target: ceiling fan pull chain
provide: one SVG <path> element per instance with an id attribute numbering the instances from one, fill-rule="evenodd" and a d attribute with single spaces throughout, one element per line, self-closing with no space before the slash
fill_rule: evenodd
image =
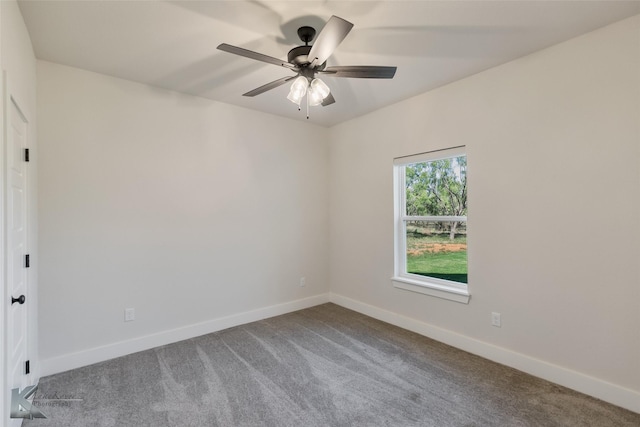
<path id="1" fill-rule="evenodd" d="M 306 101 L 307 113 L 306 115 L 308 120 L 309 118 L 309 95 L 307 90 Z"/>

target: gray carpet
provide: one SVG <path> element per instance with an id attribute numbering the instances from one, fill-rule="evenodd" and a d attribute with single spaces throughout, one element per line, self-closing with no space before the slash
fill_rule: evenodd
<path id="1" fill-rule="evenodd" d="M 49 418 L 45 420 L 36 419 L 23 423 L 27 427 L 147 426 L 439 426 L 640 426 L 640 415 L 539 379 L 332 304 L 326 304 L 304 310 L 241 326 L 43 378 L 35 402 Z"/>

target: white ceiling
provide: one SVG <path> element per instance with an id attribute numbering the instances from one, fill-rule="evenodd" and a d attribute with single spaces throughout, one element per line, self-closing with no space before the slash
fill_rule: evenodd
<path id="1" fill-rule="evenodd" d="M 355 24 L 354 28 L 328 61 L 327 65 L 396 65 L 398 70 L 393 80 L 323 78 L 332 91 L 337 103 L 327 107 L 312 107 L 310 121 L 325 126 L 331 126 L 563 41 L 630 16 L 640 13 L 640 2 L 636 1 L 365 1 L 136 1 L 44 1 L 20 0 L 19 4 L 32 40 L 37 58 L 304 121 L 306 116 L 287 100 L 288 84 L 253 98 L 243 97 L 243 93 L 276 79 L 293 74 L 286 69 L 218 51 L 215 46 L 224 42 L 285 60 L 289 48 L 302 44 L 295 33 L 299 26 L 310 25 L 319 31 L 330 15 L 337 15 Z"/>

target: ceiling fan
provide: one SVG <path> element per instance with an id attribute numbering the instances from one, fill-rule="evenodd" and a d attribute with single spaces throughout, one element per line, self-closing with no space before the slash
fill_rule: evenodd
<path id="1" fill-rule="evenodd" d="M 311 47 L 309 44 L 316 36 L 316 30 L 308 26 L 302 26 L 297 30 L 298 36 L 306 45 L 295 47 L 288 52 L 287 61 L 224 43 L 220 44 L 217 48 L 226 52 L 287 68 L 297 74 L 273 81 L 243 94 L 243 96 L 253 97 L 280 86 L 290 81 L 294 80 L 287 98 L 298 105 L 299 110 L 302 99 L 307 95 L 307 118 L 309 118 L 308 107 L 319 105 L 326 106 L 334 103 L 335 99 L 331 93 L 329 88 L 321 79 L 314 77 L 318 74 L 335 77 L 350 78 L 365 78 L 390 79 L 394 77 L 397 68 L 390 66 L 326 66 L 326 61 L 353 28 L 353 24 L 337 16 L 332 16 L 327 22 Z"/>

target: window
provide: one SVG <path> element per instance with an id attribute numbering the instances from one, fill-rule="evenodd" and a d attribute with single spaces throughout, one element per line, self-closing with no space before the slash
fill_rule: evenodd
<path id="1" fill-rule="evenodd" d="M 467 160 L 464 147 L 448 149 L 394 159 L 395 239 L 395 268 L 393 282 L 395 287 L 465 303 L 469 301 L 467 267 Z"/>

